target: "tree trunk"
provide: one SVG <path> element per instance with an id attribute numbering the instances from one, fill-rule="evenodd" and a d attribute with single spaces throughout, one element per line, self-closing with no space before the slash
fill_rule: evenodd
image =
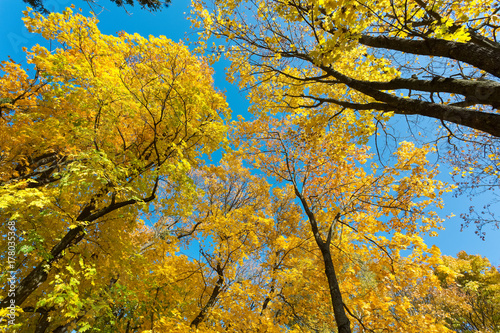
<path id="1" fill-rule="evenodd" d="M 335 320 L 338 328 L 338 333 L 351 333 L 350 322 L 346 314 L 335 270 L 331 255 L 329 237 L 326 242 L 322 240 L 318 227 L 318 224 L 314 214 L 310 209 L 308 203 L 294 184 L 295 195 L 298 197 L 309 220 L 310 224 L 316 243 L 321 251 L 325 266 L 325 273 L 327 277 L 334 315 Z"/>
<path id="2" fill-rule="evenodd" d="M 341 294 L 335 270 L 330 251 L 329 244 L 323 243 L 320 247 L 322 254 L 325 266 L 325 273 L 327 277 L 329 286 L 332 303 L 335 317 L 338 328 L 338 333 L 351 333 L 350 322 L 345 312 Z"/>
<path id="3" fill-rule="evenodd" d="M 220 293 L 221 293 L 224 281 L 223 269 L 218 262 L 216 269 L 218 275 L 218 279 L 213 290 L 211 295 L 208 301 L 191 323 L 190 326 L 196 328 L 204 320 L 209 309 L 214 306 Z"/>

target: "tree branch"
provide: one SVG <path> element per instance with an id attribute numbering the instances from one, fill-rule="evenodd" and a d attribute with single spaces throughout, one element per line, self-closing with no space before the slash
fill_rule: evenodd
<path id="1" fill-rule="evenodd" d="M 51 250 L 51 258 L 44 260 L 25 277 L 16 289 L 13 297 L 6 296 L 0 304 L 0 308 L 6 308 L 10 305 L 11 299 L 14 300 L 16 306 L 20 306 L 47 278 L 50 270 L 55 263 L 63 257 L 64 251 L 80 242 L 85 237 L 85 226 L 103 216 L 113 211 L 123 207 L 137 203 L 139 200 L 134 199 L 116 203 L 112 203 L 106 207 L 101 209 L 94 213 L 87 207 L 91 207 L 91 204 L 87 206 L 78 217 L 77 221 L 83 222 L 74 228 L 69 230 L 66 234 Z M 159 178 L 157 178 L 153 187 L 151 195 L 140 201 L 147 202 L 151 201 L 155 198 L 155 194 L 158 187 Z"/>
<path id="2" fill-rule="evenodd" d="M 427 38 L 424 40 L 413 40 L 395 37 L 362 35 L 358 41 L 365 46 L 388 49 L 419 55 L 436 56 L 444 57 L 468 63 L 497 77 L 500 77 L 500 54 L 494 50 L 471 43 L 463 43 L 434 38 Z"/>

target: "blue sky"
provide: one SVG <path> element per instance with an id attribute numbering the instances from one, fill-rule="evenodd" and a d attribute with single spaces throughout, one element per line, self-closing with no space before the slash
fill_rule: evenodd
<path id="1" fill-rule="evenodd" d="M 128 13 L 123 9 L 106 0 L 100 0 L 99 4 L 106 8 L 95 7 L 100 22 L 98 26 L 103 34 L 115 34 L 119 31 L 124 31 L 128 33 L 138 33 L 144 36 L 152 35 L 156 36 L 163 35 L 177 42 L 189 38 L 194 41 L 198 35 L 190 29 L 190 23 L 186 18 L 190 11 L 190 0 L 172 0 L 172 4 L 160 12 L 151 13 L 138 7 L 127 7 Z M 434 244 L 441 248 L 443 254 L 450 255 L 456 255 L 461 249 L 471 254 L 478 254 L 488 257 L 494 265 L 500 266 L 500 231 L 489 227 L 486 228 L 487 235 L 485 241 L 480 240 L 474 233 L 474 226 L 460 232 L 461 220 L 458 216 L 467 209 L 473 202 L 479 206 L 488 199 L 488 195 L 474 199 L 472 203 L 465 197 L 455 198 L 450 194 L 445 196 L 445 208 L 439 213 L 443 217 L 453 212 L 456 216 L 444 222 L 445 230 L 441 231 L 437 238 L 427 239 L 428 246 Z M 24 62 L 25 58 L 21 47 L 30 47 L 38 43 L 47 45 L 39 36 L 28 33 L 21 20 L 22 12 L 27 6 L 20 0 L 0 0 L 0 12 L 2 16 L 0 22 L 0 60 L 7 60 L 9 55 L 15 62 Z M 226 92 L 228 102 L 233 112 L 233 119 L 240 114 L 249 117 L 247 111 L 248 104 L 243 93 L 238 92 L 237 87 L 228 83 L 225 79 L 224 67 L 229 64 L 221 62 L 214 66 L 215 72 L 215 84 L 218 89 Z M 82 8 L 85 15 L 91 10 L 85 1 L 65 0 L 45 0 L 46 6 L 50 11 L 61 11 L 72 3 L 78 8 Z M 441 179 L 450 181 L 446 168 L 441 171 Z"/>

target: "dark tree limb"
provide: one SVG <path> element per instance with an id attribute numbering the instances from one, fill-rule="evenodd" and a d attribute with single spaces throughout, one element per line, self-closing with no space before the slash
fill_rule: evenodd
<path id="1" fill-rule="evenodd" d="M 337 324 L 339 333 L 351 333 L 350 322 L 346 314 L 342 297 L 331 254 L 329 241 L 332 237 L 328 237 L 327 241 L 323 241 L 318 228 L 318 224 L 316 220 L 315 215 L 311 210 L 307 202 L 296 186 L 294 186 L 295 194 L 300 201 L 305 212 L 309 220 L 311 228 L 313 232 L 315 240 L 322 254 L 325 267 L 325 272 L 328 281 L 331 299 L 334 312 L 334 317 Z"/>
<path id="2" fill-rule="evenodd" d="M 475 99 L 478 103 L 496 106 L 500 105 L 500 83 L 488 80 L 481 80 L 475 81 L 469 80 L 438 77 L 431 80 L 422 80 L 411 78 L 396 78 L 387 82 L 359 81 L 372 88 L 379 90 L 396 90 L 403 89 L 430 92 L 438 92 L 459 94 L 471 99 Z"/>
<path id="3" fill-rule="evenodd" d="M 209 309 L 215 305 L 217 298 L 222 291 L 222 289 L 224 282 L 223 267 L 218 263 L 216 267 L 216 271 L 218 275 L 218 279 L 207 303 L 203 307 L 198 314 L 193 320 L 190 325 L 192 327 L 197 327 L 204 320 Z"/>
<path id="4" fill-rule="evenodd" d="M 91 210 L 92 204 L 87 205 L 80 214 L 76 220 L 81 223 L 76 227 L 69 230 L 66 234 L 52 249 L 50 253 L 51 257 L 39 263 L 37 267 L 32 270 L 20 283 L 15 292 L 15 297 L 5 297 L 0 304 L 0 308 L 5 308 L 9 306 L 12 298 L 16 306 L 20 306 L 40 285 L 46 281 L 50 270 L 55 263 L 63 257 L 64 251 L 79 243 L 85 237 L 85 226 L 111 212 L 123 207 L 137 203 L 140 200 L 132 199 L 121 202 L 114 202 L 114 200 L 107 206 L 95 212 Z M 150 196 L 140 201 L 145 202 L 150 202 L 155 198 L 158 185 L 159 179 L 157 178 Z"/>
<path id="5" fill-rule="evenodd" d="M 362 35 L 358 41 L 362 44 L 371 47 L 394 50 L 417 55 L 435 56 L 444 57 L 468 63 L 497 77 L 500 77 L 500 53 L 494 49 L 484 47 L 471 43 L 463 43 L 434 38 L 427 38 L 424 40 L 414 40 L 395 37 Z"/>
<path id="6" fill-rule="evenodd" d="M 461 107 L 440 104 L 408 98 L 402 98 L 379 90 L 371 86 L 369 83 L 351 78 L 335 70 L 330 66 L 321 66 L 321 68 L 333 77 L 347 85 L 347 86 L 388 105 L 388 109 L 392 109 L 396 114 L 409 115 L 420 115 L 450 122 L 482 131 L 490 134 L 496 137 L 500 137 L 500 114 L 484 112 Z"/>

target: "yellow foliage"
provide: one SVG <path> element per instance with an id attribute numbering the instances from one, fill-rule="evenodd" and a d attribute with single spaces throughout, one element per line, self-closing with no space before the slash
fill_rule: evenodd
<path id="1" fill-rule="evenodd" d="M 190 176 L 191 168 L 200 166 L 202 154 L 209 154 L 225 145 L 227 128 L 224 121 L 229 111 L 224 95 L 214 89 L 211 69 L 204 59 L 192 55 L 187 47 L 163 37 L 144 38 L 136 34 L 121 33 L 117 36 L 104 35 L 98 30 L 96 17 L 87 18 L 68 9 L 61 13 L 53 13 L 46 17 L 27 9 L 24 20 L 29 31 L 52 41 L 53 51 L 38 45 L 26 51 L 28 62 L 35 69 L 32 77 L 18 64 L 8 60 L 1 63 L 0 92 L 0 216 L 2 220 L 2 234 L 10 236 L 0 239 L 0 246 L 6 249 L 13 243 L 9 270 L 16 270 L 16 305 L 28 310 L 17 319 L 21 331 L 30 331 L 44 310 L 50 315 L 45 319 L 52 330 L 61 325 L 84 331 L 113 311 L 121 300 L 146 301 L 150 296 L 136 287 L 146 282 L 148 269 L 142 270 L 141 243 L 134 243 L 137 217 L 147 212 L 153 199 L 174 190 L 186 198 L 185 203 L 179 200 L 175 210 L 190 214 L 189 198 L 194 196 L 195 190 Z M 3 286 L 10 276 L 3 273 L 0 279 Z M 10 302 L 5 289 L 1 292 L 5 302 Z M 176 251 L 164 245 L 171 253 Z"/>

